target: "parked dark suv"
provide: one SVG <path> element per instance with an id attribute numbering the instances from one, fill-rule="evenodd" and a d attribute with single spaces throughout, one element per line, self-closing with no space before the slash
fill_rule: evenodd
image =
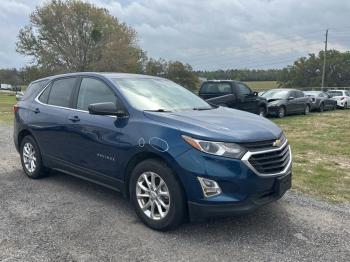
<path id="1" fill-rule="evenodd" d="M 188 90 L 166 79 L 141 75 L 108 73 L 77 73 L 56 76 L 36 81 L 30 85 L 25 95 L 14 107 L 15 116 L 14 125 L 14 142 L 19 153 L 25 174 L 32 179 L 46 176 L 51 168 L 122 192 L 124 196 L 130 199 L 138 215 L 145 224 L 155 229 L 164 230 L 178 226 L 187 216 L 192 220 L 202 220 L 208 217 L 223 216 L 250 211 L 260 206 L 279 199 L 291 187 L 291 167 L 292 159 L 290 147 L 280 128 L 267 119 L 242 111 L 221 107 L 212 106 Z"/>
<path id="2" fill-rule="evenodd" d="M 203 82 L 200 88 L 199 92 L 199 96 L 211 103 L 217 105 L 224 106 L 241 110 L 246 111 L 264 116 L 267 114 L 267 102 L 265 98 L 260 97 L 254 92 L 245 84 L 241 82 L 237 81 L 227 80 L 211 80 Z"/>

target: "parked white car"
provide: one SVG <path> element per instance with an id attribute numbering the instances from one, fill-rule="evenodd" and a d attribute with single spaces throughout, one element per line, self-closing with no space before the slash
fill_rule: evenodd
<path id="1" fill-rule="evenodd" d="M 327 92 L 331 97 L 337 101 L 337 107 L 344 108 L 350 108 L 350 92 L 346 90 L 331 90 Z"/>
<path id="2" fill-rule="evenodd" d="M 12 90 L 13 89 L 12 85 L 8 84 L 0 84 L 0 89 L 5 90 Z"/>

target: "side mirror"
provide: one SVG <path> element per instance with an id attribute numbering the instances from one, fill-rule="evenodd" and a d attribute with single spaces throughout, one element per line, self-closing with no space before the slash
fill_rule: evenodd
<path id="1" fill-rule="evenodd" d="M 97 115 L 113 115 L 119 117 L 123 117 L 127 115 L 126 111 L 123 109 L 118 109 L 116 105 L 117 104 L 115 104 L 111 102 L 104 102 L 102 103 L 98 103 L 90 104 L 88 108 L 90 114 Z"/>
<path id="2" fill-rule="evenodd" d="M 253 94 L 254 96 L 258 96 L 258 92 L 254 92 Z"/>
<path id="3" fill-rule="evenodd" d="M 293 97 L 289 97 L 288 100 L 293 100 L 295 98 Z"/>

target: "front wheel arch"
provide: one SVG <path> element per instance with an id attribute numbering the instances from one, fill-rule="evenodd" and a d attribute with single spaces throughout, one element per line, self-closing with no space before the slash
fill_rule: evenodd
<path id="1" fill-rule="evenodd" d="M 187 200 L 184 187 L 183 186 L 182 182 L 175 169 L 167 158 L 159 154 L 153 152 L 147 151 L 143 152 L 141 152 L 136 154 L 131 158 L 127 164 L 125 169 L 124 170 L 124 180 L 125 184 L 124 191 L 124 196 L 128 199 L 130 199 L 130 189 L 129 187 L 131 175 L 135 167 L 140 163 L 146 160 L 153 159 L 157 160 L 164 163 L 166 165 L 172 170 L 176 178 L 180 184 L 185 198 Z"/>

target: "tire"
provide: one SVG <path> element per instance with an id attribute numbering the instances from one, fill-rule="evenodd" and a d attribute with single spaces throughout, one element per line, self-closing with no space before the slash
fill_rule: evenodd
<path id="1" fill-rule="evenodd" d="M 303 115 L 308 115 L 310 112 L 310 107 L 311 106 L 307 105 L 306 106 L 303 113 L 305 114 Z"/>
<path id="2" fill-rule="evenodd" d="M 344 109 L 347 109 L 348 107 L 347 101 L 344 105 Z"/>
<path id="3" fill-rule="evenodd" d="M 130 198 L 137 214 L 144 224 L 153 229 L 163 231 L 174 229 L 182 223 L 184 219 L 186 210 L 185 205 L 185 200 L 181 185 L 180 184 L 172 170 L 161 161 L 154 159 L 150 159 L 142 162 L 137 165 L 132 172 L 129 186 Z M 154 178 L 154 182 L 152 186 L 152 175 Z M 160 186 L 162 181 L 164 184 Z"/>
<path id="4" fill-rule="evenodd" d="M 282 118 L 286 115 L 286 111 L 284 106 L 280 106 L 282 107 L 279 107 L 277 115 L 278 118 Z"/>
<path id="5" fill-rule="evenodd" d="M 321 103 L 319 108 L 319 112 L 324 112 L 324 108 L 325 110 L 324 106 L 324 105 L 325 104 Z"/>
<path id="6" fill-rule="evenodd" d="M 262 106 L 261 107 L 260 105 L 259 110 L 258 112 L 260 116 L 265 117 L 266 117 L 267 113 L 267 111 L 266 107 Z"/>
<path id="7" fill-rule="evenodd" d="M 22 167 L 25 173 L 29 178 L 36 179 L 41 178 L 47 175 L 47 171 L 43 165 L 42 162 L 41 153 L 39 148 L 35 140 L 32 136 L 28 135 L 29 136 L 24 137 L 21 143 L 20 148 L 20 154 Z"/>

